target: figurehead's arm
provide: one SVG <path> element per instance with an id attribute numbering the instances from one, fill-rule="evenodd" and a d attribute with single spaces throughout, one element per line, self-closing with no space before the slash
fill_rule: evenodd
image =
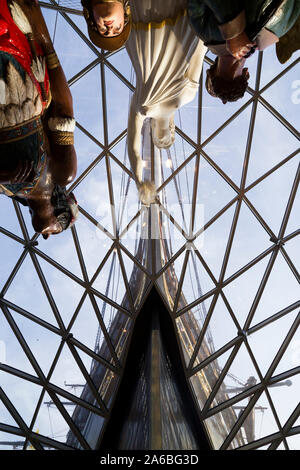
<path id="1" fill-rule="evenodd" d="M 43 124 L 48 140 L 50 149 L 49 154 L 49 169 L 55 182 L 63 186 L 67 185 L 75 178 L 77 170 L 77 160 L 74 145 L 74 131 L 75 125 L 72 96 L 63 70 L 57 56 L 44 19 L 40 8 L 36 0 L 17 0 L 30 21 L 35 41 L 39 43 L 44 52 L 49 79 L 51 96 L 51 102 L 43 117 Z"/>
<path id="2" fill-rule="evenodd" d="M 223 39 L 226 43 L 226 47 L 229 53 L 237 59 L 240 59 L 248 53 L 254 45 L 249 39 L 245 31 L 247 23 L 244 7 L 244 2 L 241 0 L 231 0 L 230 2 L 222 0 L 199 0 L 199 4 L 205 5 L 211 12 L 215 18 L 216 26 L 219 30 Z"/>
<path id="3" fill-rule="evenodd" d="M 51 159 L 49 165 L 53 177 L 56 183 L 64 186 L 72 182 L 76 176 L 77 168 L 77 159 L 74 144 L 74 137 L 75 123 L 73 110 L 72 97 L 62 68 L 54 51 L 46 55 L 47 66 L 49 77 L 52 100 L 46 114 L 45 125 L 49 142 Z"/>
<path id="4" fill-rule="evenodd" d="M 195 83 L 199 83 L 203 65 L 203 61 L 207 48 L 204 44 L 202 40 L 199 39 L 197 46 L 190 60 L 190 62 L 187 70 L 185 74 L 185 75 L 190 81 Z"/>
<path id="5" fill-rule="evenodd" d="M 72 182 L 76 176 L 77 168 L 77 159 L 74 144 L 74 139 L 75 121 L 73 115 L 72 97 L 63 71 L 60 65 L 52 69 L 48 67 L 52 100 L 44 120 L 44 127 L 47 133 L 50 149 L 50 155 L 49 168 L 56 183 L 64 186 Z"/>

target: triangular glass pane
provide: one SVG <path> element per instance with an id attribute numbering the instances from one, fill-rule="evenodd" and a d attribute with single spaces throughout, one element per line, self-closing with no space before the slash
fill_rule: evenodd
<path id="1" fill-rule="evenodd" d="M 288 162 L 263 181 L 248 192 L 247 191 L 247 196 L 256 209 L 276 235 L 280 228 L 292 187 L 295 178 L 298 165 L 298 160 L 294 158 Z"/>
<path id="2" fill-rule="evenodd" d="M 30 239 L 36 234 L 35 230 L 33 229 L 31 216 L 29 211 L 28 207 L 22 206 L 24 205 L 19 204 L 19 208 L 20 208 L 23 220 L 25 225 L 25 229 L 27 232 Z"/>
<path id="3" fill-rule="evenodd" d="M 270 403 L 266 394 L 264 392 L 255 404 L 253 409 L 252 414 L 249 415 L 244 424 L 244 428 L 251 426 L 254 431 L 253 436 L 254 440 L 257 440 L 274 433 L 278 433 L 279 429 L 272 411 Z M 247 441 L 250 442 L 250 438 L 249 434 Z"/>
<path id="4" fill-rule="evenodd" d="M 168 212 L 173 216 L 176 221 L 185 232 L 188 233 L 190 224 L 190 219 L 192 211 L 191 196 L 192 198 L 195 167 L 196 160 L 195 157 L 185 165 L 180 172 L 173 176 L 172 180 L 165 186 L 165 188 L 161 194 L 161 199 Z"/>
<path id="5" fill-rule="evenodd" d="M 122 359 L 122 357 L 127 340 L 131 331 L 132 325 L 132 321 L 129 316 L 111 307 L 110 318 L 107 328 L 112 344 L 115 349 L 118 359 Z"/>
<path id="6" fill-rule="evenodd" d="M 296 435 L 287 437 L 286 439 L 288 444 L 289 450 L 294 450 L 299 451 L 300 447 L 300 435 L 298 434 Z"/>
<path id="7" fill-rule="evenodd" d="M 104 320 L 105 326 L 111 342 L 117 357 L 120 358 L 123 352 L 123 348 L 131 329 L 131 321 L 129 317 L 121 311 L 104 302 L 99 299 L 96 299 L 99 310 Z M 108 361 L 114 364 L 114 361 L 103 332 L 99 327 L 95 344 L 95 352 Z"/>
<path id="8" fill-rule="evenodd" d="M 53 324 L 57 325 L 54 314 L 48 301 L 42 285 L 39 279 L 34 266 L 30 258 L 27 256 L 12 282 L 6 294 L 6 298 L 13 303 L 41 318 Z"/>
<path id="9" fill-rule="evenodd" d="M 178 113 L 175 113 L 175 125 L 180 129 L 187 135 L 197 144 L 198 126 L 198 110 L 199 106 L 198 105 L 199 101 L 198 96 L 198 91 L 193 100 L 189 102 L 182 107 L 178 109 Z M 177 134 L 175 139 L 181 139 Z"/>
<path id="10" fill-rule="evenodd" d="M 61 0 L 60 6 L 61 5 L 68 7 L 68 6 L 75 10 L 77 10 L 77 14 L 69 12 L 68 11 L 67 15 L 71 20 L 80 30 L 86 37 L 91 42 L 89 38 L 87 27 L 87 24 L 82 13 L 82 5 L 80 1 L 81 0 Z M 78 35 L 77 37 L 78 37 L 77 43 L 79 41 L 81 44 L 81 40 Z M 100 54 L 100 49 L 94 46 L 99 52 Z"/>
<path id="11" fill-rule="evenodd" d="M 115 215 L 117 222 L 117 226 L 119 230 L 119 234 L 126 227 L 139 210 L 139 201 L 137 195 L 137 189 L 134 181 L 111 157 L 109 161 L 111 176 L 111 180 L 113 188 Z M 126 157 L 124 164 L 128 167 L 128 162 Z M 124 159 L 120 159 L 122 163 Z"/>
<path id="12" fill-rule="evenodd" d="M 230 276 L 247 264 L 271 245 L 270 238 L 268 234 L 261 225 L 250 210 L 245 203 L 242 203 L 230 253 L 226 271 L 226 278 Z"/>
<path id="13" fill-rule="evenodd" d="M 176 325 L 186 365 L 188 365 L 192 356 L 195 347 L 210 306 L 213 296 L 212 296 L 176 318 Z M 200 356 L 201 361 L 213 352 L 213 340 L 209 329 L 204 337 L 205 347 L 200 348 Z M 181 302 L 178 303 L 181 307 Z"/>
<path id="14" fill-rule="evenodd" d="M 142 296 L 141 288 L 143 292 L 144 292 L 148 286 L 151 281 L 147 274 L 143 271 L 122 251 L 120 251 L 120 255 L 122 258 L 128 285 L 133 301 L 135 309 L 137 309 L 141 301 L 141 294 Z"/>
<path id="15" fill-rule="evenodd" d="M 74 114 L 76 117 L 76 121 L 82 126 L 99 141 L 103 143 L 103 135 L 102 106 L 101 87 L 100 70 L 99 66 L 96 66 L 86 74 L 78 81 L 75 82 L 71 87 L 71 92 L 73 97 L 74 107 Z M 88 89 L 88 93 L 84 92 Z"/>
<path id="16" fill-rule="evenodd" d="M 285 64 L 281 64 L 277 59 L 275 47 L 269 47 L 264 50 L 263 55 L 262 73 L 261 78 L 260 88 L 264 87 L 268 83 L 280 73 L 297 58 L 297 54 L 293 55 L 289 61 Z"/>
<path id="17" fill-rule="evenodd" d="M 281 359 L 279 363 L 274 372 L 274 376 L 275 375 L 279 374 L 288 370 L 299 366 L 300 362 L 300 328 L 298 327 Z M 288 316 L 292 315 L 292 319 L 294 319 L 296 314 L 296 310 Z M 290 321 L 285 327 L 287 332 L 290 327 Z"/>
<path id="18" fill-rule="evenodd" d="M 296 316 L 297 312 L 292 312 L 290 313 L 250 335 L 248 338 L 249 344 L 255 357 L 262 374 L 266 373 L 270 365 L 283 342 Z M 280 372 L 276 369 L 276 375 Z"/>
<path id="19" fill-rule="evenodd" d="M 25 441 L 24 437 L 8 433 L 2 432 L 1 430 L 0 435 L 0 450 L 21 451 L 23 450 L 23 446 Z"/>
<path id="20" fill-rule="evenodd" d="M 86 381 L 67 345 L 64 346 L 61 352 L 55 368 L 51 376 L 51 383 L 55 384 L 63 389 L 66 383 L 72 384 L 77 383 L 75 384 L 85 385 Z"/>
<path id="21" fill-rule="evenodd" d="M 196 300 L 209 291 L 216 287 L 193 249 L 190 249 L 182 286 L 181 291 L 185 299 L 187 304 L 189 304 Z"/>
<path id="22" fill-rule="evenodd" d="M 33 375 L 36 376 L 36 374 L 33 368 L 15 335 L 9 324 L 2 313 L 0 316 L 0 330 L 1 334 L 0 339 L 1 339 L 0 344 L 1 357 L 0 358 L 1 362 L 8 365 Z"/>
<path id="23" fill-rule="evenodd" d="M 300 259 L 299 254 L 300 242 L 299 235 L 298 237 L 296 236 L 288 241 L 284 246 L 285 250 L 290 258 L 296 269 L 300 274 Z"/>
<path id="24" fill-rule="evenodd" d="M 84 352 L 78 347 L 75 347 L 76 350 L 87 371 L 88 371 L 92 381 L 96 384 L 98 380 L 98 374 L 96 374 L 96 376 L 92 374 L 92 369 L 94 365 L 98 366 L 101 371 L 102 369 L 104 373 L 107 372 L 107 367 L 102 364 L 101 362 L 97 361 L 88 354 Z"/>
<path id="25" fill-rule="evenodd" d="M 265 108 L 258 103 L 253 137 L 247 175 L 247 186 L 251 183 L 271 169 L 277 164 L 293 152 L 298 149 L 299 143 L 297 139 Z M 268 183 L 275 196 L 279 191 L 282 196 L 284 178 L 274 186 L 272 182 Z"/>
<path id="26" fill-rule="evenodd" d="M 107 303 L 95 296 L 95 299 L 102 317 L 104 321 L 105 326 L 111 339 L 112 344 L 116 346 L 120 343 L 120 337 L 123 338 L 122 342 L 124 342 L 124 338 L 127 337 L 130 328 L 131 322 L 129 316 L 120 309 L 118 309 Z M 103 334 L 100 330 L 97 339 L 95 348 L 96 352 L 100 350 L 103 339 Z M 129 306 L 129 302 L 122 302 L 122 307 L 128 311 Z"/>
<path id="27" fill-rule="evenodd" d="M 222 265 L 228 238 L 232 223 L 236 205 L 234 204 L 219 217 L 200 235 L 195 239 L 194 243 L 208 265 L 216 279 L 219 279 L 220 270 Z"/>
<path id="28" fill-rule="evenodd" d="M 91 449 L 95 449 L 96 447 L 101 430 L 105 422 L 104 418 L 78 405 L 74 406 L 68 406 L 66 409 L 69 414 L 70 415 Z M 77 449 L 82 449 L 77 438 L 74 434 L 70 429 L 67 435 L 67 439 L 66 441 L 67 445 L 71 446 Z M 90 432 L 86 429 L 92 429 L 92 432 Z"/>
<path id="29" fill-rule="evenodd" d="M 162 165 L 161 164 L 162 174 L 162 181 L 166 181 L 174 172 L 178 168 L 186 161 L 188 157 L 194 153 L 195 148 L 190 145 L 185 139 L 177 134 L 175 134 L 175 141 L 173 145 L 168 149 L 161 149 L 160 153 L 159 153 Z M 194 171 L 194 167 L 187 164 L 180 170 L 183 174 L 184 178 L 188 178 L 191 184 L 194 176 L 193 171 Z M 182 196 L 182 200 L 186 202 L 190 202 L 192 195 L 192 184 L 188 192 L 183 192 Z M 191 163 L 195 161 L 195 157 L 191 159 Z M 158 151 L 156 147 L 154 148 Z"/>
<path id="30" fill-rule="evenodd" d="M 15 451 L 19 450 L 23 450 L 23 446 L 25 441 L 25 437 L 20 436 L 0 431 L 0 450 L 11 450 Z"/>
<path id="31" fill-rule="evenodd" d="M 106 367 L 100 362 L 91 358 L 76 347 L 76 350 L 89 373 L 90 378 L 98 392 L 99 396 L 104 403 L 109 408 L 114 397 L 116 388 L 119 382 L 120 378 L 118 374 Z M 98 407 L 97 403 L 87 384 L 81 390 L 81 399 L 90 403 Z M 98 354 L 102 357 L 106 355 L 110 355 L 106 346 L 103 342 Z"/>
<path id="32" fill-rule="evenodd" d="M 278 80 L 262 94 L 263 98 L 271 104 L 289 123 L 297 129 L 299 125 L 299 111 L 297 111 L 297 97 L 299 93 L 297 91 L 297 87 L 299 76 L 299 71 L 297 66 L 294 66 L 291 70 Z M 287 106 L 287 103 L 291 103 L 292 105 Z M 293 60 L 295 59 L 293 56 Z"/>
<path id="33" fill-rule="evenodd" d="M 226 204 L 232 200 L 236 195 L 235 191 L 228 184 L 212 167 L 204 158 L 200 158 L 200 162 L 199 177 L 198 182 L 196 203 L 195 224 L 194 231 L 199 230 L 203 225 L 203 218 L 204 218 L 204 224 L 211 220 L 213 216 L 226 206 Z M 204 217 L 200 217 L 203 209 Z M 204 209 L 201 208 L 203 204 Z"/>
<path id="34" fill-rule="evenodd" d="M 279 382 L 275 383 L 274 385 L 269 387 L 269 392 L 281 424 L 283 427 L 299 403 L 300 375 L 295 375 L 290 378 L 286 380 Z"/>
<path id="35" fill-rule="evenodd" d="M 61 342 L 61 336 L 56 334 L 34 322 L 16 313 L 12 312 L 12 315 L 24 338 L 31 351 L 34 356 L 36 361 L 43 372 L 45 376 L 47 376 L 58 349 Z"/>
<path id="36" fill-rule="evenodd" d="M 224 379 L 224 381 L 217 394 L 211 406 L 211 408 L 235 396 L 253 386 L 259 382 L 258 376 L 248 352 L 244 344 L 242 344 L 229 369 Z"/>
<path id="37" fill-rule="evenodd" d="M 109 141 L 113 140 L 127 128 L 128 116 L 131 92 L 123 82 L 107 67 L 105 67 L 106 96 L 107 104 L 108 135 Z M 118 98 L 116 101 L 116 95 Z"/>
<path id="38" fill-rule="evenodd" d="M 148 233 L 148 217 L 144 212 L 142 215 L 138 216 L 136 220 L 131 224 L 128 230 L 124 230 L 120 239 L 120 246 L 128 251 L 135 257 L 136 261 L 143 265 L 149 274 L 152 270 L 151 261 L 150 263 L 151 255 L 151 241 L 149 240 L 150 236 Z"/>
<path id="39" fill-rule="evenodd" d="M 293 426 L 299 426 L 300 424 L 300 415 L 295 422 Z"/>
<path id="40" fill-rule="evenodd" d="M 106 367 L 100 362 L 92 358 L 88 355 L 78 348 L 76 350 L 86 368 L 89 372 L 89 376 L 98 392 L 101 399 L 107 407 L 109 407 L 114 396 L 115 391 L 120 379 L 119 375 L 113 371 Z M 81 388 L 81 398 L 84 400 L 94 404 L 95 406 L 95 399 L 92 394 L 87 384 L 84 388 Z"/>
<path id="41" fill-rule="evenodd" d="M 102 227 L 107 230 L 113 235 L 112 213 L 111 208 L 111 201 L 109 195 L 108 182 L 105 157 L 97 164 L 97 165 L 76 188 L 76 197 L 79 202 L 79 205 L 86 211 L 96 220 L 97 220 Z M 97 232 L 97 237 L 106 241 L 107 235 L 99 229 L 99 235 Z"/>
<path id="42" fill-rule="evenodd" d="M 299 223 L 300 203 L 300 191 L 298 190 L 295 197 L 294 201 L 288 221 L 287 227 L 285 233 L 289 234 L 299 229 Z"/>
<path id="43" fill-rule="evenodd" d="M 247 404 L 247 400 L 243 400 L 235 405 L 227 408 L 218 413 L 217 413 L 210 417 L 205 420 L 204 423 L 212 440 L 213 446 L 215 450 L 219 450 L 222 445 L 236 423 L 239 417 L 239 414 L 244 408 Z M 225 450 L 232 450 L 241 446 L 247 444 L 246 434 L 242 426 L 237 432 L 231 441 L 227 446 Z"/>
<path id="44" fill-rule="evenodd" d="M 100 154 L 102 152 L 102 148 L 96 143 L 93 140 L 77 127 L 75 127 L 74 138 L 75 143 L 74 143 L 76 151 L 77 159 L 77 173 L 75 181 L 89 166 Z M 74 192 L 76 195 L 76 188 Z"/>
<path id="45" fill-rule="evenodd" d="M 134 70 L 126 50 L 125 48 L 120 50 L 116 53 L 110 56 L 107 60 L 107 62 L 111 63 L 132 85 L 135 85 L 136 78 Z"/>
<path id="46" fill-rule="evenodd" d="M 264 274 L 271 255 L 268 255 L 259 262 L 255 264 L 249 269 L 224 287 L 223 286 L 223 291 L 241 326 L 243 326 L 245 322 Z"/>
<path id="47" fill-rule="evenodd" d="M 89 298 L 87 297 L 84 302 L 80 310 L 72 327 L 71 332 L 75 339 L 79 341 L 85 345 L 94 352 L 96 345 L 95 345 L 98 329 L 100 328 L 99 321 Z"/>
<path id="48" fill-rule="evenodd" d="M 224 367 L 233 349 L 230 349 L 216 359 L 212 361 L 200 371 L 195 374 L 191 377 L 191 382 L 199 404 L 201 408 L 202 408 L 209 397 L 213 388 L 217 382 Z M 207 345 L 204 340 L 198 354 L 198 358 L 205 358 Z M 195 365 L 200 361 L 197 358 Z"/>
<path id="49" fill-rule="evenodd" d="M 33 427 L 34 431 L 40 434 L 60 442 L 66 442 L 67 435 L 69 431 L 69 426 L 56 406 L 53 402 L 51 397 L 45 392 L 41 406 L 38 413 Z M 66 411 L 74 409 L 74 405 L 70 402 L 63 398 L 59 397 L 60 400 L 64 407 Z"/>
<path id="50" fill-rule="evenodd" d="M 84 292 L 84 288 L 79 284 L 50 264 L 41 259 L 40 264 L 47 280 L 48 285 L 63 322 L 67 325 L 71 318 Z M 72 296 L 67 294 L 72 292 Z"/>
<path id="51" fill-rule="evenodd" d="M 18 425 L 17 423 L 7 409 L 2 401 L 0 403 L 0 422 L 8 425 L 18 427 Z M 6 380 L 5 379 L 6 374 L 2 371 L 0 371 L 0 383 L 2 383 L 2 380 Z M 0 441 L 1 441 L 5 439 L 1 439 L 1 431 L 0 436 Z M 0 443 L 0 449 L 1 449 L 3 444 L 1 445 Z"/>
<path id="52" fill-rule="evenodd" d="M 149 227 L 149 220 L 151 212 L 149 210 L 146 206 L 138 206 L 136 213 L 134 206 L 126 206 L 127 203 L 125 198 L 123 207 L 125 208 L 124 213 L 121 212 L 118 222 L 122 227 L 120 233 L 120 246 L 131 252 L 131 253 L 136 259 L 140 263 L 150 272 L 151 270 L 149 260 L 148 251 L 151 250 L 151 241 L 150 243 L 151 233 Z M 126 221 L 128 222 L 128 226 L 125 226 Z M 141 212 L 137 215 L 138 210 Z M 131 213 L 131 208 L 133 209 Z"/>
<path id="53" fill-rule="evenodd" d="M 98 228 L 85 217 L 83 216 L 77 220 L 76 225 L 76 230 L 78 237 L 82 254 L 89 279 L 92 279 L 93 276 L 113 243 L 111 239 L 108 237 Z"/>
<path id="54" fill-rule="evenodd" d="M 76 250 L 72 235 L 71 230 L 66 230 L 59 234 L 59 244 L 53 235 L 46 240 L 39 236 L 38 243 L 38 249 L 42 251 L 51 258 L 67 269 L 69 271 L 77 276 L 82 279 L 82 272 L 80 267 Z M 39 257 L 39 261 L 41 264 L 41 260 Z"/>
<path id="55" fill-rule="evenodd" d="M 236 435 L 229 445 L 228 449 L 234 449 L 279 431 L 279 430 L 274 417 L 270 409 L 270 405 L 265 393 L 263 393 L 250 412 Z M 229 408 L 224 410 L 211 418 L 210 419 L 212 424 L 213 418 L 218 421 L 223 418 L 227 426 L 227 435 L 230 431 L 242 412 L 248 404 L 252 397 L 252 395 L 246 399 L 239 402 Z M 258 413 L 264 412 L 264 419 L 262 420 L 258 417 Z M 226 429 L 224 425 L 223 430 L 223 434 Z"/>
<path id="56" fill-rule="evenodd" d="M 120 376 L 113 371 L 104 367 L 104 366 L 97 361 L 93 360 L 91 366 L 90 372 L 91 378 L 102 400 L 108 408 L 110 408 L 115 396 L 115 393 L 120 380 Z M 85 395 L 87 392 L 85 388 L 81 398 L 87 399 Z M 80 355 L 82 356 L 82 352 Z"/>
<path id="57" fill-rule="evenodd" d="M 169 306 L 173 309 L 174 305 L 174 301 L 177 293 L 178 287 L 178 283 L 180 279 L 181 274 L 186 253 L 184 250 L 175 260 L 164 272 L 156 281 L 156 284 L 161 294 L 167 301 Z M 182 304 L 186 305 L 187 304 L 185 300 L 183 300 Z"/>
<path id="58" fill-rule="evenodd" d="M 110 152 L 112 155 L 130 171 L 132 171 L 131 170 L 128 153 L 127 144 L 127 135 L 126 135 L 113 146 L 111 147 Z M 113 160 L 112 156 L 110 160 Z"/>
<path id="59" fill-rule="evenodd" d="M 268 317 L 278 312 L 295 302 L 299 299 L 299 285 L 296 278 L 281 254 L 282 253 L 278 253 L 266 285 L 255 313 L 254 319 L 252 320 L 252 324 L 256 324 Z"/>
<path id="60" fill-rule="evenodd" d="M 143 258 L 143 252 L 145 248 L 141 249 L 141 239 L 140 241 L 141 233 L 141 227 L 142 223 L 141 216 L 138 216 L 130 225 L 130 226 L 126 228 L 121 233 L 120 242 L 120 246 L 130 251 L 133 256 L 137 256 L 137 261 L 142 262 Z"/>
<path id="61" fill-rule="evenodd" d="M 42 391 L 41 387 L 33 383 L 10 374 L 3 374 L 1 383 L 1 387 L 8 398 L 28 427 L 30 425 Z"/>
<path id="62" fill-rule="evenodd" d="M 276 449 L 277 450 L 288 450 L 288 448 L 284 445 L 283 441 Z"/>
<path id="63" fill-rule="evenodd" d="M 97 277 L 93 283 L 93 287 L 97 290 L 102 294 L 119 304 L 121 303 L 123 298 L 126 293 L 126 289 L 118 256 L 115 248 L 110 255 L 107 260 Z"/>
<path id="64" fill-rule="evenodd" d="M 0 233 L 1 258 L 0 271 L 0 289 L 4 286 L 9 277 L 17 262 L 24 250 L 24 246 L 15 241 L 11 238 Z"/>
<path id="65" fill-rule="evenodd" d="M 142 237 L 149 232 L 149 241 L 151 244 L 151 240 L 157 240 L 155 244 L 161 244 L 161 250 L 162 254 L 157 257 L 160 258 L 161 267 L 158 261 L 156 264 L 156 270 L 168 263 L 169 259 L 173 256 L 185 245 L 187 240 L 183 232 L 185 225 L 182 225 L 183 213 L 185 218 L 190 216 L 191 206 L 183 204 L 182 211 L 180 205 L 175 203 L 166 207 L 168 213 L 161 212 L 160 226 L 158 231 L 153 230 L 154 224 L 154 220 L 156 225 L 155 211 L 152 212 L 154 218 L 148 219 L 150 225 L 142 228 L 146 230 L 142 233 Z M 188 243 L 185 247 L 188 248 Z"/>
<path id="66" fill-rule="evenodd" d="M 56 366 L 53 373 L 51 377 L 51 382 L 63 389 L 65 388 L 66 384 L 73 384 L 84 385 L 89 391 L 86 401 L 94 404 L 94 396 L 86 382 L 86 380 L 73 355 L 69 349 L 67 345 L 65 345 L 62 350 Z M 73 394 L 73 388 L 68 392 Z M 96 402 L 95 406 L 99 406 Z"/>
<path id="67" fill-rule="evenodd" d="M 67 21 L 59 14 L 57 19 L 54 43 L 54 47 L 62 41 L 65 47 L 59 49 L 58 54 L 60 62 L 68 80 L 78 73 L 81 70 L 94 60 L 96 59 L 96 56 L 80 37 Z M 77 47 L 73 47 L 75 43 Z"/>
<path id="68" fill-rule="evenodd" d="M 251 113 L 251 108 L 247 107 L 245 110 L 211 141 L 204 148 L 204 150 L 208 155 L 228 176 L 236 185 L 240 186 L 241 179 L 245 156 L 245 152 L 248 136 L 248 132 Z"/>
<path id="69" fill-rule="evenodd" d="M 246 92 L 244 97 L 235 102 L 227 102 L 225 106 L 220 99 L 213 97 L 205 91 L 203 94 L 202 115 L 202 142 L 204 141 L 224 123 L 250 99 L 250 95 Z M 204 62 L 202 74 L 205 80 L 206 74 L 206 70 L 210 67 Z M 239 116 L 236 118 L 239 119 Z"/>
<path id="70" fill-rule="evenodd" d="M 171 268 L 167 268 L 167 270 L 157 279 L 156 280 L 154 284 L 166 308 L 169 311 L 170 315 L 173 310 L 174 306 L 174 299 L 176 294 L 176 290 L 169 287 L 167 283 L 167 279 L 170 279 L 170 276 L 174 276 L 174 270 Z M 173 295 L 174 297 L 171 296 Z"/>
<path id="71" fill-rule="evenodd" d="M 0 195 L 0 205 L 1 223 L 1 227 L 2 227 L 11 232 L 22 238 L 23 236 L 17 217 L 16 212 L 12 200 L 7 197 Z"/>
<path id="72" fill-rule="evenodd" d="M 237 327 L 232 318 L 221 296 L 219 295 L 217 302 L 214 308 L 212 316 L 209 323 L 208 328 L 207 334 L 212 338 L 211 342 L 213 347 L 213 352 L 218 350 L 226 344 L 231 340 L 236 337 L 237 333 Z"/>

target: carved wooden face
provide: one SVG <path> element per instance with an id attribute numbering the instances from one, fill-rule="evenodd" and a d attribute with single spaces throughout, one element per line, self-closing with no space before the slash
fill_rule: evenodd
<path id="1" fill-rule="evenodd" d="M 62 232 L 62 228 L 53 212 L 50 207 L 43 210 L 36 212 L 32 209 L 30 211 L 32 218 L 32 224 L 35 231 L 42 234 L 43 238 L 46 239 L 53 234 L 57 234 Z"/>
<path id="2" fill-rule="evenodd" d="M 98 28 L 99 34 L 105 37 L 113 37 L 119 35 L 123 31 L 124 25 L 124 8 L 122 2 L 117 2 L 98 3 L 94 4 L 93 8 L 93 12 L 94 18 Z"/>

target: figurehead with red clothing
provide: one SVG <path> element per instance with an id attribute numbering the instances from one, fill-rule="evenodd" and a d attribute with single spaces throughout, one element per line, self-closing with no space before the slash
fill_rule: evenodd
<path id="1" fill-rule="evenodd" d="M 72 97 L 63 71 L 56 54 L 39 6 L 35 0 L 0 0 L 0 192 L 28 206 L 31 211 L 33 227 L 46 238 L 51 234 L 58 233 L 72 225 L 78 214 L 77 203 L 74 195 L 67 192 L 66 187 L 74 178 L 76 174 L 77 164 L 74 146 L 74 137 L 75 121 L 73 115 Z"/>

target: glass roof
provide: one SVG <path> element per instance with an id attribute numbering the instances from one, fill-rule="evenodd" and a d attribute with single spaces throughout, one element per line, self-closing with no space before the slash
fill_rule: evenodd
<path id="1" fill-rule="evenodd" d="M 214 449 L 300 449 L 300 425 L 299 233 L 300 198 L 297 189 L 299 178 L 299 55 L 295 54 L 286 65 L 279 65 L 272 47 L 249 58 L 250 83 L 243 100 L 225 105 L 209 96 L 201 84 L 197 98 L 176 112 L 176 142 L 169 150 L 155 151 L 155 162 L 161 164 L 161 184 L 159 188 L 159 203 L 148 208 L 140 205 L 126 150 L 126 129 L 130 98 L 135 85 L 135 76 L 125 49 L 112 53 L 102 53 L 88 40 L 79 0 L 40 2 L 56 50 L 71 88 L 76 120 L 75 143 L 78 160 L 78 174 L 71 187 L 80 205 L 80 218 L 71 230 L 45 240 L 33 232 L 27 209 L 4 197 L 0 198 L 1 225 L 0 306 L 0 449 L 63 449 L 71 446 L 94 450 L 101 431 L 110 415 L 111 403 L 121 378 L 130 336 L 135 320 L 150 289 L 155 285 L 173 319 L 182 351 L 186 374 L 200 410 L 200 415 Z M 146 232 L 155 222 L 159 221 L 160 228 L 149 241 Z M 149 170 L 149 148 L 144 145 L 145 168 Z M 203 74 L 213 58 L 208 52 L 205 60 Z M 149 126 L 147 121 L 144 130 L 145 143 Z"/>

